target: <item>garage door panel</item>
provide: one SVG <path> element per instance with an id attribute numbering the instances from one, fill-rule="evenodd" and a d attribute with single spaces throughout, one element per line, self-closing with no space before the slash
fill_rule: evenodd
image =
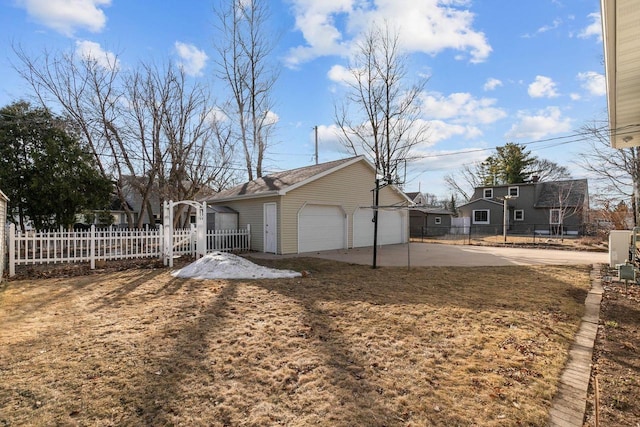
<path id="1" fill-rule="evenodd" d="M 307 252 L 325 250 L 339 249 L 344 248 L 345 237 L 345 221 L 344 214 L 341 208 L 337 206 L 317 205 L 306 205 L 299 214 L 299 252 Z"/>
<path id="2" fill-rule="evenodd" d="M 390 210 L 380 210 L 378 220 L 378 245 L 403 243 L 403 238 L 405 234 L 403 231 L 404 223 L 403 217 L 404 213 L 402 211 Z M 372 220 L 373 216 L 373 210 L 369 208 L 360 208 L 354 215 L 354 223 L 353 227 L 354 231 L 353 247 L 364 247 L 373 245 L 374 224 Z"/>

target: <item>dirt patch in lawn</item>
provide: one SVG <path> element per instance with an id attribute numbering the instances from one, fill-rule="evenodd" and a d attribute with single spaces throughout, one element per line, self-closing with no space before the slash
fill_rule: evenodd
<path id="1" fill-rule="evenodd" d="M 166 269 L 137 269 L 77 277 L 10 281 L 0 293 L 0 425 L 248 425 L 414 426 L 419 425 L 545 425 L 558 378 L 584 309 L 584 301 L 589 285 L 589 268 L 562 266 L 530 267 L 377 269 L 317 259 L 258 260 L 266 266 L 310 272 L 305 278 L 261 280 L 193 280 L 173 278 Z"/>
<path id="2" fill-rule="evenodd" d="M 603 282 L 604 293 L 601 305 L 599 328 L 594 350 L 592 375 L 589 393 L 586 425 L 595 427 L 595 379 L 597 375 L 599 387 L 599 416 L 600 426 L 628 426 L 637 427 L 640 422 L 640 286 L 630 284 L 626 289 L 623 282 Z"/>

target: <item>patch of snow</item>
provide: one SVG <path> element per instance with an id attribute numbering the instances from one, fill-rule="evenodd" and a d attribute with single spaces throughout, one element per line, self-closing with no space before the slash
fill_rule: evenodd
<path id="1" fill-rule="evenodd" d="M 207 279 L 252 279 L 275 278 L 287 278 L 300 277 L 301 273 L 289 270 L 278 270 L 257 265 L 244 258 L 232 254 L 219 252 L 214 252 L 203 257 L 183 268 L 171 273 L 174 277 L 184 278 Z"/>

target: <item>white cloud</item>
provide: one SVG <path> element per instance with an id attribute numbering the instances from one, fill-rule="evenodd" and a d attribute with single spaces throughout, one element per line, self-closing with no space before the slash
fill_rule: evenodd
<path id="1" fill-rule="evenodd" d="M 592 95 L 598 96 L 602 96 L 606 95 L 606 81 L 604 75 L 593 71 L 584 72 L 578 73 L 577 79 L 582 82 L 582 87 L 588 91 Z"/>
<path id="2" fill-rule="evenodd" d="M 276 113 L 270 110 L 266 112 L 265 116 L 264 125 L 266 126 L 270 126 L 275 124 L 279 122 L 280 118 Z"/>
<path id="3" fill-rule="evenodd" d="M 597 41 L 602 41 L 602 29 L 601 16 L 599 12 L 595 12 L 588 15 L 588 17 L 591 21 L 591 23 L 577 34 L 579 38 L 585 38 L 596 37 Z"/>
<path id="4" fill-rule="evenodd" d="M 213 107 L 207 114 L 207 118 L 211 123 L 215 123 L 217 122 L 221 123 L 226 122 L 230 120 L 228 116 L 223 109 L 222 109 L 218 107 Z"/>
<path id="5" fill-rule="evenodd" d="M 536 32 L 539 33 L 543 33 L 556 29 L 562 24 L 562 20 L 558 18 L 554 19 L 553 23 L 550 25 L 546 25 L 539 28 Z"/>
<path id="6" fill-rule="evenodd" d="M 432 120 L 428 122 L 428 130 L 427 143 L 421 145 L 420 147 L 431 146 L 441 141 L 449 139 L 458 136 L 467 139 L 472 139 L 480 137 L 482 135 L 482 131 L 477 126 L 469 125 L 465 125 L 450 123 L 440 120 Z"/>
<path id="7" fill-rule="evenodd" d="M 327 74 L 328 77 L 331 81 L 336 82 L 341 84 L 356 83 L 355 78 L 352 72 L 347 68 L 343 66 L 339 65 L 333 65 Z"/>
<path id="8" fill-rule="evenodd" d="M 548 107 L 533 114 L 522 111 L 518 112 L 518 122 L 514 124 L 506 135 L 507 139 L 520 139 L 537 140 L 550 135 L 567 132 L 571 130 L 571 119 L 563 117 L 559 107 Z"/>
<path id="9" fill-rule="evenodd" d="M 352 155 L 354 154 L 348 151 L 342 143 L 340 138 L 342 133 L 339 127 L 335 124 L 328 125 L 318 125 L 318 142 L 320 155 L 323 156 L 334 154 L 340 154 L 340 157 L 344 157 Z M 313 147 L 315 142 L 315 131 L 310 129 L 307 142 L 310 147 Z"/>
<path id="10" fill-rule="evenodd" d="M 107 19 L 102 8 L 110 6 L 112 0 L 18 0 L 18 5 L 24 8 L 31 17 L 42 24 L 69 37 L 73 35 L 77 29 L 84 29 L 94 32 L 99 32 L 104 28 Z"/>
<path id="11" fill-rule="evenodd" d="M 532 34 L 528 33 L 523 35 L 524 38 L 531 38 L 536 36 L 556 29 L 560 27 L 562 23 L 562 19 L 557 18 L 553 20 L 552 24 L 545 25 L 539 28 Z"/>
<path id="12" fill-rule="evenodd" d="M 498 87 L 503 85 L 502 81 L 498 79 L 494 78 L 488 78 L 483 87 L 484 91 L 491 91 L 497 88 Z"/>
<path id="13" fill-rule="evenodd" d="M 557 97 L 556 84 L 551 78 L 544 76 L 537 75 L 534 82 L 529 85 L 528 89 L 528 93 L 531 97 L 536 98 L 546 97 L 549 98 Z"/>
<path id="14" fill-rule="evenodd" d="M 577 93 L 572 93 L 569 95 L 571 100 L 576 101 L 577 101 L 581 99 L 581 95 Z"/>
<path id="15" fill-rule="evenodd" d="M 442 119 L 447 119 L 455 123 L 462 124 L 489 124 L 506 117 L 506 112 L 499 108 L 495 107 L 496 100 L 492 98 L 475 98 L 469 93 L 455 93 L 445 96 L 436 92 L 426 93 L 421 97 L 423 112 L 427 118 Z"/>
<path id="16" fill-rule="evenodd" d="M 202 76 L 202 71 L 206 65 L 208 57 L 204 51 L 191 44 L 184 43 L 176 41 L 174 46 L 177 54 L 180 59 L 178 64 L 184 71 L 187 75 L 194 76 Z"/>
<path id="17" fill-rule="evenodd" d="M 290 50 L 287 59 L 287 65 L 292 67 L 321 56 L 330 55 L 346 55 L 350 52 L 352 45 L 362 33 L 377 23 L 386 22 L 393 28 L 400 29 L 402 47 L 409 52 L 421 52 L 434 55 L 446 49 L 452 49 L 465 53 L 460 57 L 467 58 L 473 63 L 485 61 L 492 49 L 483 33 L 473 29 L 474 14 L 464 8 L 469 2 L 454 0 L 445 2 L 434 0 L 375 0 L 371 1 L 349 0 L 292 0 L 294 13 L 296 18 L 296 29 L 301 32 L 306 42 L 305 46 L 298 46 Z"/>
<path id="18" fill-rule="evenodd" d="M 76 43 L 76 49 L 75 53 L 79 58 L 92 60 L 104 68 L 109 69 L 118 69 L 120 65 L 120 62 L 114 53 L 104 50 L 98 43 L 85 40 L 78 40 Z"/>

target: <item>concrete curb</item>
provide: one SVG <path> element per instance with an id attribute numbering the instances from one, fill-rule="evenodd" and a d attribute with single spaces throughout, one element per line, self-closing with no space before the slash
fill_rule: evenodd
<path id="1" fill-rule="evenodd" d="M 590 379 L 592 364 L 592 355 L 598 327 L 600 307 L 603 291 L 599 264 L 594 264 L 591 274 L 591 288 L 585 301 L 585 312 L 573 344 L 570 349 L 568 361 L 561 376 L 556 394 L 552 402 L 549 425 L 567 427 L 571 426 L 582 427 L 586 408 L 587 391 Z"/>

